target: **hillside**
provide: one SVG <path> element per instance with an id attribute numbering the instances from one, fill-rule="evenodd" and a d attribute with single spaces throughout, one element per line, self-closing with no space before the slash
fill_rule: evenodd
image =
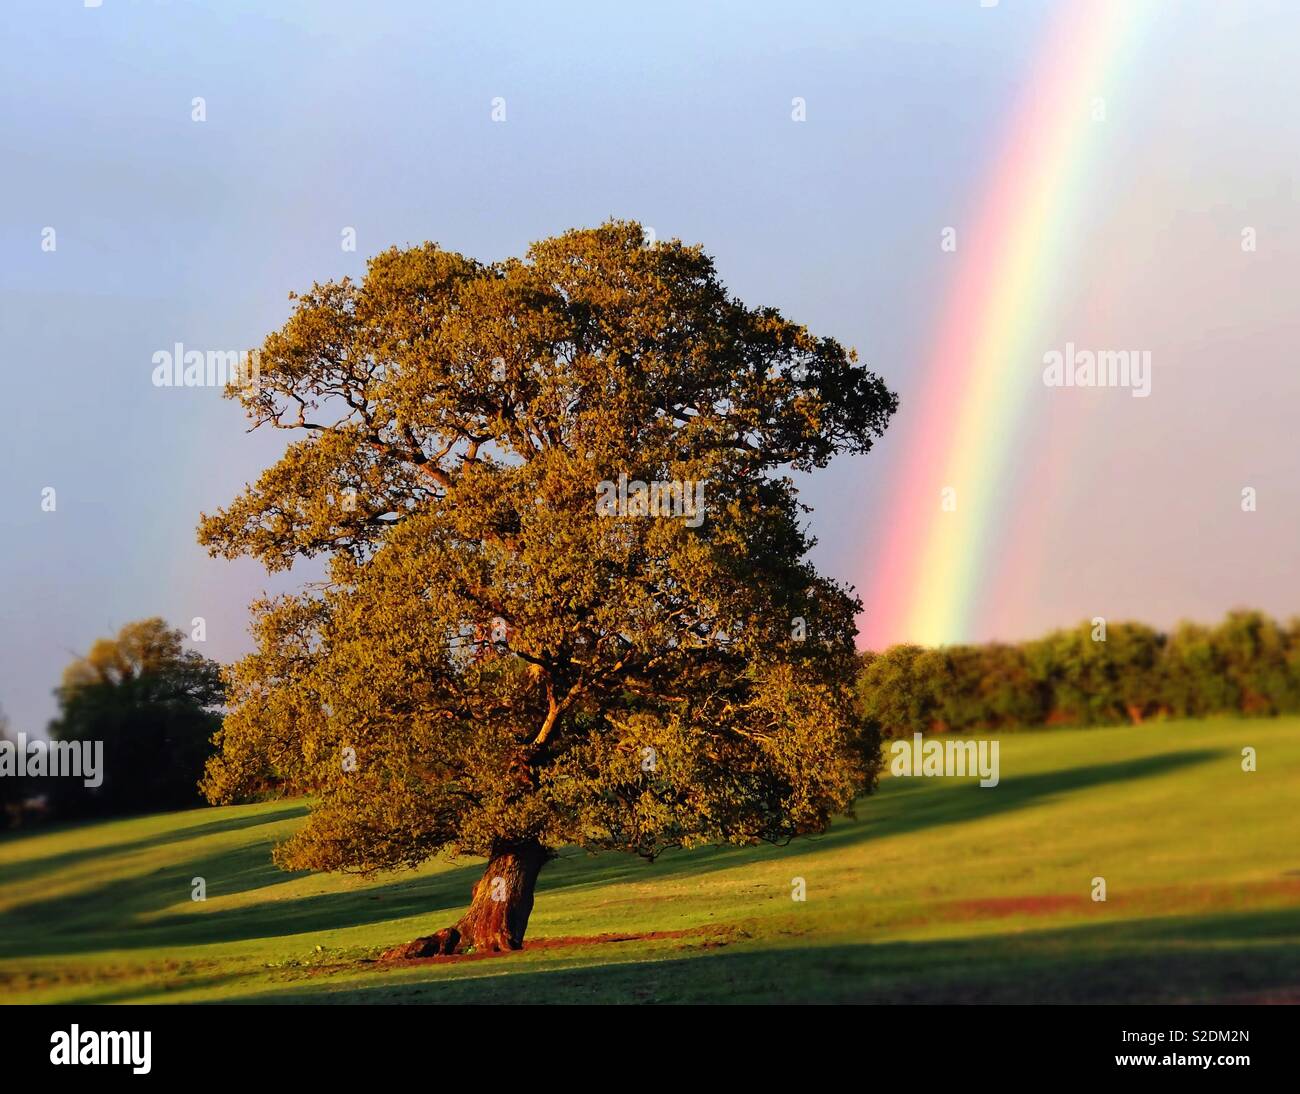
<path id="1" fill-rule="evenodd" d="M 280 873 L 269 852 L 306 813 L 301 801 L 207 809 L 0 836 L 0 996 L 6 1002 L 280 1001 L 1011 1001 L 1300 1000 L 1300 718 L 1165 723 L 1139 727 L 1026 733 L 1001 737 L 1001 783 L 981 789 L 973 779 L 884 779 L 879 793 L 825 835 L 788 846 L 670 853 L 657 863 L 567 850 L 543 872 L 526 950 L 502 957 L 445 958 L 396 965 L 374 960 L 384 948 L 452 921 L 481 870 L 477 863 L 431 863 L 417 873 L 362 878 Z M 1242 772 L 1239 751 L 1248 744 L 1258 751 L 1258 772 Z M 1092 878 L 1106 878 L 1107 902 L 1091 900 Z M 195 877 L 206 879 L 207 901 L 190 900 Z M 806 881 L 806 901 L 791 900 L 793 878 Z"/>

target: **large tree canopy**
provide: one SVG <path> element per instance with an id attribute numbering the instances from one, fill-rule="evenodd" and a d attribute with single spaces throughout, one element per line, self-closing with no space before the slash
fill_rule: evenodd
<path id="1" fill-rule="evenodd" d="M 377 255 L 363 280 L 314 285 L 260 351 L 258 384 L 235 390 L 254 425 L 297 433 L 282 458 L 228 508 L 202 520 L 199 539 L 216 555 L 253 555 L 275 570 L 319 553 L 329 556 L 328 579 L 295 595 L 255 604 L 256 651 L 231 670 L 231 712 L 205 786 L 212 800 L 230 800 L 275 783 L 319 796 L 308 822 L 278 856 L 287 867 L 365 870 L 418 864 L 439 850 L 491 858 L 466 919 L 433 939 L 435 948 L 519 945 L 532 901 L 532 882 L 550 850 L 566 843 L 654 856 L 667 847 L 782 840 L 821 829 L 875 778 L 879 748 L 856 732 L 852 712 L 856 598 L 813 570 L 795 487 L 782 469 L 812 470 L 840 452 L 866 453 L 896 407 L 895 397 L 839 343 L 729 296 L 703 250 L 676 242 L 648 245 L 639 224 L 614 222 L 536 243 L 524 259 L 484 264 L 429 244 Z M 618 479 L 702 489 L 704 517 L 612 515 L 598 503 Z"/>

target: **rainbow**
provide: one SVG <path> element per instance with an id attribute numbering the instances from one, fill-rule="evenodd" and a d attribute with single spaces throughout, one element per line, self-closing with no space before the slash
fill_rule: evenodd
<path id="1" fill-rule="evenodd" d="M 873 648 L 900 641 L 942 644 L 969 640 L 996 558 L 1012 529 L 1026 530 L 1014 507 L 1018 466 L 1013 457 L 1027 430 L 1026 396 L 1041 380 L 1042 324 L 1069 265 L 1068 244 L 1088 195 L 1087 184 L 1107 127 L 1093 115 L 1096 102 L 1106 103 L 1114 80 L 1129 64 L 1144 6 L 1100 0 L 1064 5 L 1051 19 L 972 222 L 958 230 L 957 271 L 941 310 L 935 340 L 925 359 L 918 394 L 902 402 L 897 422 L 900 464 L 881 521 L 884 539 L 867 582 L 867 610 L 861 622 L 864 641 Z"/>

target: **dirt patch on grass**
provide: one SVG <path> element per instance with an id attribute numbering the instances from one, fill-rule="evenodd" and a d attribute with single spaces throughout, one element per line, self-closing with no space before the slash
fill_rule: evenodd
<path id="1" fill-rule="evenodd" d="M 507 958 L 522 953 L 597 945 L 609 945 L 633 942 L 649 942 L 678 939 L 702 939 L 701 945 L 706 948 L 716 948 L 750 936 L 737 928 L 709 925 L 687 929 L 644 932 L 608 933 L 593 935 L 561 936 L 526 939 L 522 950 L 502 952 L 480 952 L 452 955 L 439 955 L 415 958 L 374 958 L 361 962 L 367 967 L 386 970 L 418 966 L 454 964 L 483 960 Z M 356 966 L 335 966 L 317 968 L 316 973 L 336 972 L 345 967 Z"/>
<path id="2" fill-rule="evenodd" d="M 1289 900 L 1300 896 L 1300 878 L 1282 878 L 1232 884 L 1164 887 L 1124 890 L 1112 885 L 1104 902 L 1092 902 L 1089 889 L 1070 894 L 1054 893 L 941 901 L 927 912 L 909 919 L 908 923 L 920 925 L 933 922 L 972 921 L 1020 916 L 1048 916 L 1064 912 L 1101 915 L 1116 909 L 1164 914 L 1191 913 L 1248 907 L 1257 908 L 1261 900 Z"/>
<path id="3" fill-rule="evenodd" d="M 1002 918 L 1017 915 L 1047 915 L 1067 909 L 1084 907 L 1093 904 L 1087 893 L 1078 895 L 1070 894 L 1045 894 L 998 898 L 982 898 L 948 902 L 943 907 L 943 918 L 968 919 Z"/>

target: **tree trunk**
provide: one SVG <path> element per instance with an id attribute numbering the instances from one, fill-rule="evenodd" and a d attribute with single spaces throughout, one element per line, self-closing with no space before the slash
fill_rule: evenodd
<path id="1" fill-rule="evenodd" d="M 535 840 L 495 844 L 483 876 L 473 889 L 470 907 L 455 925 L 388 951 L 384 956 L 403 958 L 474 952 L 502 952 L 522 948 L 528 921 L 533 907 L 535 882 L 542 866 L 554 855 Z"/>

